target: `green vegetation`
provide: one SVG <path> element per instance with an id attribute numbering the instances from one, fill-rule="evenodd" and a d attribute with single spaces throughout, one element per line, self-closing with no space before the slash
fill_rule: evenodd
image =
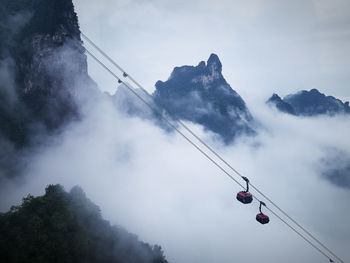
<path id="1" fill-rule="evenodd" d="M 136 236 L 119 227 L 112 226 L 106 221 L 102 219 L 99 208 L 88 199 L 79 187 L 74 187 L 69 193 L 64 191 L 63 187 L 59 185 L 48 185 L 45 195 L 37 197 L 29 196 L 25 198 L 20 206 L 13 206 L 8 213 L 0 213 L 0 256 L 1 262 L 11 263 L 16 262 L 32 262 L 39 263 L 44 262 L 77 263 L 104 262 L 108 263 L 135 262 L 167 263 L 159 246 L 151 246 L 138 240 Z"/>

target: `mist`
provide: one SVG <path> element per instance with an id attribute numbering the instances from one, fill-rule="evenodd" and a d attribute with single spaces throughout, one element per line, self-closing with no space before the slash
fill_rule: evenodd
<path id="1" fill-rule="evenodd" d="M 152 121 L 128 115 L 117 109 L 107 97 L 84 106 L 84 120 L 70 124 L 60 136 L 51 136 L 45 144 L 29 153 L 20 161 L 25 167 L 21 179 L 7 182 L 0 193 L 2 211 L 19 202 L 23 196 L 43 194 L 46 184 L 58 183 L 69 189 L 75 185 L 81 186 L 89 198 L 99 206 L 104 217 L 136 234 L 144 241 L 161 245 L 169 262 L 252 262 L 259 260 L 266 262 L 276 261 L 291 262 L 319 262 L 324 259 L 319 253 L 264 209 L 271 219 L 270 224 L 262 226 L 254 220 L 258 210 L 258 203 L 244 205 L 235 200 L 235 195 L 241 189 L 179 135 L 161 128 Z M 333 158 L 333 148 L 349 155 L 350 143 L 347 138 L 350 133 L 349 117 L 344 116 L 332 117 L 300 118 L 280 113 L 268 107 L 263 102 L 248 101 L 248 106 L 256 119 L 263 123 L 256 137 L 241 137 L 232 145 L 225 145 L 215 135 L 203 130 L 202 126 L 186 123 L 223 155 L 225 159 L 293 217 L 346 261 L 350 259 L 347 252 L 350 242 L 350 230 L 348 224 L 350 190 L 333 185 L 321 175 L 320 170 L 324 169 L 324 160 Z"/>

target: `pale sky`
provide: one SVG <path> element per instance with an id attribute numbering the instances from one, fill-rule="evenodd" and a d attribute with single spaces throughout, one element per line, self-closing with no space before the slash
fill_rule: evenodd
<path id="1" fill-rule="evenodd" d="M 345 0 L 305 0 L 285 1 L 269 0 L 265 1 L 255 0 L 248 1 L 228 0 L 211 1 L 207 0 L 186 1 L 182 0 L 173 1 L 155 0 L 86 0 L 82 1 L 74 0 L 80 23 L 81 29 L 98 44 L 151 92 L 157 80 L 166 80 L 175 66 L 188 65 L 196 65 L 202 60 L 207 60 L 211 53 L 217 53 L 222 62 L 224 76 L 231 86 L 249 103 L 267 99 L 274 91 L 283 96 L 303 89 L 317 88 L 322 92 L 345 100 L 350 98 L 349 84 L 350 78 L 350 2 Z M 113 93 L 115 88 L 114 80 L 94 62 L 89 59 L 90 73 L 102 89 Z"/>

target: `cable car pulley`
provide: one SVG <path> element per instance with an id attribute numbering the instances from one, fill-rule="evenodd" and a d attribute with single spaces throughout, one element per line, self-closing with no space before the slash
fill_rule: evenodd
<path id="1" fill-rule="evenodd" d="M 260 201 L 260 204 L 259 209 L 260 213 L 256 215 L 256 220 L 262 224 L 266 224 L 269 223 L 269 217 L 266 215 L 262 213 L 261 209 L 262 205 L 266 207 L 266 204 L 264 202 Z"/>
<path id="2" fill-rule="evenodd" d="M 243 176 L 242 177 L 244 181 L 245 179 L 246 185 L 246 191 L 242 191 L 238 193 L 237 194 L 236 199 L 244 204 L 248 204 L 252 202 L 253 199 L 252 194 L 249 193 L 249 179 Z"/>

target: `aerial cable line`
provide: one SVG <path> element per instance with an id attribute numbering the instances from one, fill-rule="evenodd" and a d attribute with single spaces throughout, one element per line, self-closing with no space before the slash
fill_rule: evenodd
<path id="1" fill-rule="evenodd" d="M 185 135 L 174 125 L 170 121 L 164 117 L 162 113 L 160 112 L 145 100 L 130 87 L 124 82 L 113 72 L 90 52 L 85 48 L 86 52 L 118 80 L 118 83 L 122 83 L 135 95 L 162 118 L 166 123 L 174 129 L 180 134 L 191 144 L 204 155 L 212 162 L 229 177 L 244 189 L 244 186 L 240 183 L 230 174 L 208 155 L 199 147 L 194 143 Z M 298 226 L 307 234 L 318 243 L 326 250 L 341 262 L 345 263 L 337 256 L 319 241 L 304 228 L 293 219 L 260 191 L 256 187 L 251 185 L 254 189 L 264 197 L 294 223 Z M 114 65 L 121 71 L 123 72 L 123 76 L 127 77 L 149 96 L 153 99 L 153 97 L 135 80 L 129 75 L 116 63 L 84 34 L 81 32 L 82 36 L 92 45 L 104 56 Z M 218 154 L 208 145 L 202 140 L 194 133 L 180 120 L 175 120 L 179 123 L 208 149 L 222 161 L 232 170 L 238 175 L 244 177 L 230 165 Z M 274 212 L 270 208 L 266 207 L 268 210 L 283 222 L 306 241 L 321 253 L 328 259 L 332 262 L 334 261 L 310 241 L 301 234 L 294 228 Z M 167 111 L 163 106 L 164 111 L 173 117 L 174 116 Z M 260 202 L 260 200 L 255 196 L 252 197 Z M 158 106 L 160 105 L 154 103 Z"/>
<path id="2" fill-rule="evenodd" d="M 313 247 L 327 258 L 330 262 L 334 262 L 328 255 L 313 243 L 302 234 L 298 231 L 285 220 L 282 218 L 276 213 L 268 207 L 266 205 L 266 209 L 268 210 L 275 216 L 285 224 L 302 238 Z M 342 260 L 337 257 L 336 257 L 340 262 L 345 263 Z"/>
<path id="3" fill-rule="evenodd" d="M 88 37 L 82 32 L 81 33 L 82 36 L 109 61 L 117 68 L 122 72 L 124 77 L 127 77 L 147 95 L 151 98 L 155 105 L 165 110 L 166 113 L 174 119 L 186 130 L 193 136 L 211 152 L 218 158 L 234 172 L 243 179 L 244 176 L 240 173 L 222 157 L 210 146 L 205 142 L 197 135 L 183 122 L 168 111 L 166 107 L 155 102 L 153 96 L 140 84 L 131 76 L 107 54 Z M 343 263 L 345 262 L 341 259 L 326 246 L 299 223 L 261 191 L 253 184 L 250 183 L 251 187 L 255 190 L 275 207 L 285 216 L 290 220 L 302 230 L 322 247 L 341 262 Z"/>

